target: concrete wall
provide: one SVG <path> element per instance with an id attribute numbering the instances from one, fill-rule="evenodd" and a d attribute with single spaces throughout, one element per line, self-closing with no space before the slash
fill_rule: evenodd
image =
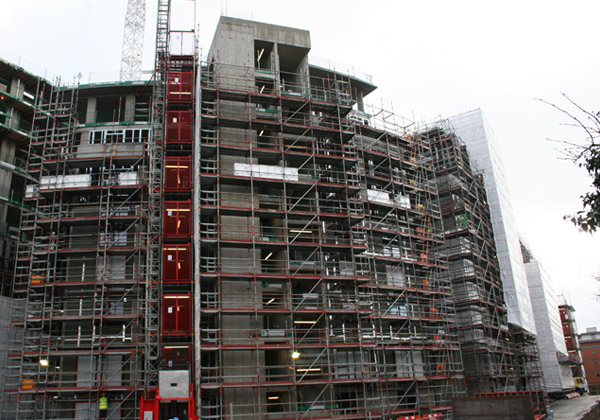
<path id="1" fill-rule="evenodd" d="M 23 311 L 21 304 L 7 297 L 0 296 L 0 379 L 0 406 L 4 405 L 3 407 L 7 414 L 13 406 L 16 411 L 16 404 L 14 400 L 9 400 L 10 396 L 4 393 L 5 387 L 15 386 L 13 384 L 8 384 L 9 380 L 6 376 L 7 370 L 8 352 L 11 341 L 21 341 L 23 336 L 22 329 L 10 327 L 11 311 Z M 14 416 L 6 417 L 7 418 L 14 418 Z"/>
<path id="2" fill-rule="evenodd" d="M 257 64 L 256 58 L 257 50 L 264 49 L 260 64 L 260 69 L 272 72 L 272 78 L 276 90 L 280 88 L 296 92 L 308 93 L 309 75 L 308 59 L 307 55 L 310 49 L 310 36 L 309 31 L 255 22 L 240 20 L 228 17 L 221 17 L 208 56 L 208 61 L 218 63 L 216 81 L 222 86 L 240 90 L 254 89 L 253 75 Z M 284 77 L 280 71 L 288 72 Z"/>
<path id="3" fill-rule="evenodd" d="M 254 40 L 261 40 L 281 44 L 297 46 L 310 50 L 310 36 L 309 31 L 281 26 L 248 21 L 222 16 L 219 21 L 208 55 L 209 59 L 214 58 L 218 62 L 254 68 Z"/>
<path id="4" fill-rule="evenodd" d="M 8 343 L 10 338 L 10 307 L 11 299 L 0 296 L 0 376 L 4 378 L 5 376 L 5 371 L 7 360 Z M 3 395 L 4 385 L 4 380 L 0 382 L 0 395 Z"/>
<path id="5" fill-rule="evenodd" d="M 256 65 L 256 45 L 266 45 L 261 61 L 261 70 L 273 71 L 273 86 L 279 86 L 281 80 L 278 75 L 280 57 L 294 64 L 294 71 L 304 75 L 308 75 L 308 62 L 306 56 L 310 47 L 310 39 L 308 31 L 240 20 L 221 16 L 208 57 L 216 62 L 216 81 L 223 87 L 238 90 L 255 90 L 254 72 Z M 225 382 L 242 384 L 258 376 L 263 377 L 266 373 L 261 366 L 265 366 L 265 350 L 223 350 L 221 363 Z M 262 334 L 265 321 L 262 316 L 250 314 L 226 314 L 221 317 L 222 339 L 224 345 L 241 345 L 256 340 L 255 334 Z M 260 396 L 253 387 L 242 387 L 224 390 L 222 403 L 225 410 L 224 415 L 230 415 L 239 420 L 256 418 L 258 404 L 265 403 L 267 390 L 261 391 Z M 246 308 L 263 307 L 262 288 L 250 280 L 222 280 L 221 287 L 222 304 L 224 308 Z M 260 251 L 242 247 L 222 247 L 221 252 L 221 272 L 226 273 L 249 273 L 262 271 Z M 220 215 L 213 220 L 220 225 L 221 239 L 247 241 L 260 238 L 261 232 L 261 219 L 253 217 Z M 252 193 L 247 186 L 222 185 L 219 197 L 223 206 L 235 206 L 245 199 L 244 207 L 253 201 L 258 203 L 257 189 Z M 216 137 L 230 144 L 238 144 L 244 148 L 256 143 L 256 131 L 233 128 L 219 128 Z M 222 117 L 254 119 L 257 111 L 255 107 L 248 108 L 244 103 L 221 101 L 219 110 Z M 221 173 L 233 174 L 235 163 L 258 164 L 257 159 L 238 156 L 221 156 L 217 166 Z M 270 115 L 272 119 L 279 118 L 280 114 Z M 282 402 L 288 403 L 287 398 L 282 395 Z M 289 352 L 284 352 L 281 357 L 286 358 Z M 280 257 L 274 254 L 272 260 Z M 280 43 L 283 49 L 277 49 Z"/>
<path id="6" fill-rule="evenodd" d="M 452 401 L 453 414 L 455 419 L 466 420 L 533 420 L 534 414 L 530 398 L 525 396 L 507 396 L 505 397 L 473 397 L 454 399 Z"/>

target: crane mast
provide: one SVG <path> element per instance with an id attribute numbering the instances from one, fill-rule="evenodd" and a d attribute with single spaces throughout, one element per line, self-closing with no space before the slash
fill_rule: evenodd
<path id="1" fill-rule="evenodd" d="M 146 0 L 128 0 L 125 22 L 121 64 L 120 75 L 120 81 L 127 81 L 138 80 L 141 78 L 143 46 L 144 42 L 144 33 L 146 10 Z"/>

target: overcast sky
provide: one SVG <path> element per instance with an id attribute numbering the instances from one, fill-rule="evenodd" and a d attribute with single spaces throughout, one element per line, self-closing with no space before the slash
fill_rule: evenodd
<path id="1" fill-rule="evenodd" d="M 546 138 L 583 141 L 583 133 L 560 125 L 569 121 L 554 109 L 535 100 L 540 98 L 566 106 L 559 92 L 564 92 L 587 109 L 600 110 L 600 55 L 598 51 L 598 20 L 600 5 L 599 1 L 403 1 L 371 1 L 197 0 L 197 21 L 201 50 L 207 52 L 220 14 L 224 14 L 310 30 L 312 46 L 310 56 L 342 63 L 370 74 L 378 88 L 370 100 L 416 122 L 449 116 L 480 107 L 500 141 L 517 222 L 532 251 L 553 279 L 557 291 L 566 295 L 574 306 L 580 331 L 591 326 L 600 326 L 600 306 L 595 296 L 600 291 L 594 276 L 600 274 L 600 232 L 594 236 L 580 232 L 562 217 L 580 209 L 580 196 L 590 189 L 591 180 L 585 171 L 559 158 L 558 145 Z M 79 72 L 82 80 L 117 80 L 119 71 L 126 0 L 0 0 L 0 55 L 51 79 L 59 75 L 70 84 Z M 147 0 L 147 16 L 144 69 L 152 69 L 156 0 Z M 173 0 L 174 25 L 186 30 L 192 26 L 192 2 Z"/>

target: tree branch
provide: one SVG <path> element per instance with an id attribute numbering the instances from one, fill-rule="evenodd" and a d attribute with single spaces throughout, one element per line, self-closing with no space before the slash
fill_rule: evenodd
<path id="1" fill-rule="evenodd" d="M 558 152 L 580 167 L 584 167 L 592 178 L 592 190 L 581 197 L 583 209 L 571 215 L 567 215 L 562 218 L 570 221 L 584 231 L 592 233 L 600 228 L 600 144 L 597 140 L 600 136 L 600 112 L 594 113 L 583 108 L 565 94 L 560 92 L 570 105 L 574 107 L 577 113 L 542 99 L 535 99 L 550 106 L 568 117 L 573 122 L 560 124 L 581 129 L 585 132 L 587 139 L 583 144 L 575 143 L 569 141 L 548 139 L 563 146 Z"/>

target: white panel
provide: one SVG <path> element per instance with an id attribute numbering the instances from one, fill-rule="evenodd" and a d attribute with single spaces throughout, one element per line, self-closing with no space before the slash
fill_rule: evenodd
<path id="1" fill-rule="evenodd" d="M 408 208 L 410 209 L 411 208 L 410 199 L 409 197 L 400 195 L 397 195 L 394 199 L 395 204 L 401 207 Z"/>
<path id="2" fill-rule="evenodd" d="M 389 204 L 393 204 L 389 194 L 388 192 L 376 190 L 368 189 L 367 192 L 367 197 L 368 201 L 379 202 Z"/>
<path id="3" fill-rule="evenodd" d="M 182 32 L 172 31 L 170 34 L 169 50 L 172 55 L 182 55 L 189 56 L 195 54 L 194 47 L 194 34 L 190 32 Z"/>
<path id="4" fill-rule="evenodd" d="M 87 174 L 81 175 L 75 175 L 55 176 L 51 176 L 41 177 L 39 189 L 43 190 L 62 188 L 86 187 L 91 185 L 91 175 Z"/>
<path id="5" fill-rule="evenodd" d="M 28 198 L 32 198 L 38 191 L 38 186 L 36 185 L 27 185 L 26 188 L 25 197 Z"/>
<path id="6" fill-rule="evenodd" d="M 159 393 L 161 398 L 188 398 L 189 394 L 189 370 L 174 370 L 172 371 L 159 371 Z"/>
<path id="7" fill-rule="evenodd" d="M 252 166 L 248 164 L 240 163 L 234 163 L 234 175 L 237 176 L 241 176 L 248 177 L 252 175 Z"/>
<path id="8" fill-rule="evenodd" d="M 118 184 L 121 185 L 138 185 L 139 183 L 139 178 L 138 173 L 134 172 L 126 172 L 128 173 L 123 173 L 119 174 L 118 179 Z"/>
<path id="9" fill-rule="evenodd" d="M 238 163 L 234 163 L 234 175 L 238 176 L 286 180 L 293 181 L 299 181 L 298 168 L 284 168 L 279 166 L 250 164 Z"/>

